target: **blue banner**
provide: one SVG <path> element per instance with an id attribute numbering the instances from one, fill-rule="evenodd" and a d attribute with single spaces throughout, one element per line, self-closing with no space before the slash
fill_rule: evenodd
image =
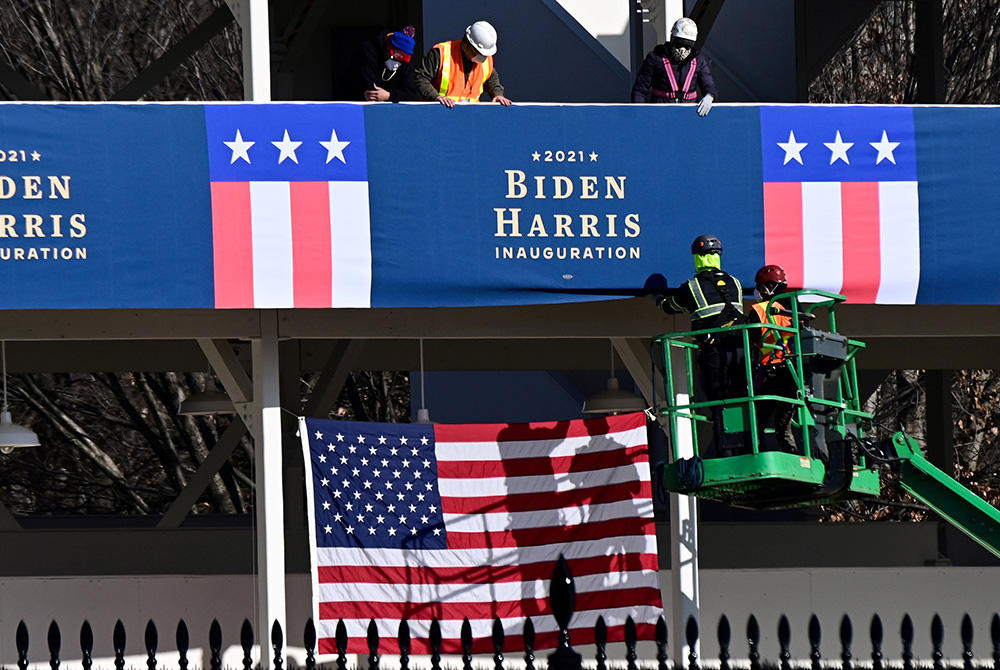
<path id="1" fill-rule="evenodd" d="M 999 304 L 998 262 L 986 257 L 969 264 L 968 250 L 997 246 L 1000 234 L 981 221 L 1000 205 L 1000 186 L 991 149 L 1000 139 L 1000 110 L 988 108 L 717 106 L 703 119 L 689 107 L 662 105 L 463 105 L 450 110 L 438 105 L 300 103 L 292 104 L 8 104 L 0 106 L 0 278 L 8 288 L 0 300 L 5 309 L 418 307 L 535 304 L 625 297 L 680 283 L 692 274 L 690 243 L 698 234 L 713 233 L 724 242 L 723 266 L 749 286 L 757 268 L 766 262 L 785 265 L 792 285 L 842 292 L 853 302 L 883 304 Z"/>

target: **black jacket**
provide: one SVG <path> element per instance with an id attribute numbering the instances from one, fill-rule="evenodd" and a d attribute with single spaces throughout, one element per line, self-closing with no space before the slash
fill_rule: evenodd
<path id="1" fill-rule="evenodd" d="M 656 46 L 646 57 L 641 66 L 632 90 L 632 102 L 637 103 L 653 102 L 657 103 L 676 102 L 671 99 L 666 99 L 653 91 L 669 94 L 673 91 L 664 66 L 664 58 L 673 71 L 678 87 L 682 88 L 695 58 L 697 62 L 692 88 L 700 93 L 699 98 L 710 93 L 715 99 L 719 98 L 707 58 L 694 51 L 687 59 L 680 63 L 674 63 L 669 46 L 662 44 Z"/>
<path id="2" fill-rule="evenodd" d="M 345 77 L 340 100 L 364 101 L 364 91 L 373 90 L 375 84 L 389 92 L 391 102 L 414 101 L 418 99 L 416 87 L 413 78 L 413 61 L 401 64 L 391 77 L 385 78 L 390 74 L 385 70 L 384 62 L 387 58 L 384 46 L 386 36 L 389 31 L 384 31 L 378 35 L 362 43 L 354 55 Z"/>
<path id="3" fill-rule="evenodd" d="M 657 302 L 662 311 L 672 314 L 680 313 L 685 311 L 691 314 L 693 330 L 698 330 L 721 327 L 735 320 L 743 322 L 742 287 L 737 279 L 724 271 L 709 269 L 701 272 L 691 280 L 680 287 L 671 291 L 669 295 Z M 706 306 L 700 306 L 692 286 L 693 282 L 700 290 Z M 707 315 L 699 315 L 699 308 Z"/>

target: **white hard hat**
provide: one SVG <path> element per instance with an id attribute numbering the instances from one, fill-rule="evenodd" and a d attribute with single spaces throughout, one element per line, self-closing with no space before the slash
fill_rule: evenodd
<path id="1" fill-rule="evenodd" d="M 671 30 L 671 42 L 676 43 L 676 39 L 685 40 L 692 44 L 697 41 L 698 31 L 696 23 L 692 19 L 684 17 L 677 20 L 674 24 Z"/>
<path id="2" fill-rule="evenodd" d="M 490 56 L 496 53 L 497 49 L 497 33 L 494 27 L 488 21 L 477 21 L 468 27 L 466 31 L 466 39 L 482 56 Z"/>

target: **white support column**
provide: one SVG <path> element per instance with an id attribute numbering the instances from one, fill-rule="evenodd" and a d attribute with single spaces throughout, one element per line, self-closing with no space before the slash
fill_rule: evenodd
<path id="1" fill-rule="evenodd" d="M 242 33 L 243 66 L 244 84 L 244 99 L 248 101 L 261 102 L 271 102 L 270 61 L 270 38 L 268 4 L 267 0 L 226 0 L 241 27 Z"/>
<path id="2" fill-rule="evenodd" d="M 698 558 L 698 524 L 697 501 L 695 497 L 672 493 L 670 497 L 671 561 L 672 595 L 673 609 L 672 626 L 674 661 L 678 667 L 687 667 L 690 650 L 686 640 L 686 629 L 688 620 L 693 617 L 699 628 L 699 642 L 693 651 L 700 656 L 700 600 Z M 676 404 L 687 404 L 691 390 L 687 388 L 686 371 L 682 351 L 673 348 L 672 353 L 673 382 Z M 675 438 L 677 442 L 677 453 L 679 458 L 688 458 L 694 455 L 692 432 L 695 428 L 691 420 L 678 418 Z"/>
<path id="3" fill-rule="evenodd" d="M 285 641 L 289 639 L 286 623 L 285 586 L 282 437 L 280 398 L 277 311 L 264 309 L 260 313 L 261 337 L 252 341 L 253 387 L 253 411 L 252 432 L 254 440 L 256 503 L 255 511 L 256 531 L 258 609 L 256 631 L 256 640 L 260 647 L 260 668 L 272 668 L 270 637 L 272 624 L 277 621 L 281 627 Z"/>

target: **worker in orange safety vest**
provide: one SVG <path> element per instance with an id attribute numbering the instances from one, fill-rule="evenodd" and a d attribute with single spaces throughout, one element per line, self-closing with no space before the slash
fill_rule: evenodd
<path id="1" fill-rule="evenodd" d="M 781 266 L 770 264 L 759 269 L 755 277 L 758 302 L 754 304 L 748 315 L 748 323 L 758 323 L 762 325 L 761 330 L 751 329 L 749 338 L 756 349 L 756 355 L 753 376 L 755 395 L 771 395 L 796 398 L 797 386 L 787 364 L 786 352 L 792 333 L 765 327 L 769 324 L 789 328 L 793 325 L 792 314 L 784 304 L 770 299 L 786 290 L 787 285 L 785 271 Z M 780 450 L 793 453 L 797 451 L 795 436 L 791 426 L 796 410 L 796 405 L 776 400 L 763 400 L 755 403 L 759 435 L 763 436 L 766 425 L 773 415 L 776 439 Z M 763 449 L 764 439 L 759 441 Z"/>
<path id="2" fill-rule="evenodd" d="M 458 102 L 478 102 L 484 90 L 491 100 L 505 106 L 511 106 L 511 101 L 504 96 L 504 89 L 494 66 L 493 57 L 497 50 L 497 32 L 491 24 L 485 21 L 478 21 L 467 27 L 463 39 L 438 43 L 429 50 L 413 74 L 420 96 L 423 100 L 436 101 L 450 108 Z"/>

